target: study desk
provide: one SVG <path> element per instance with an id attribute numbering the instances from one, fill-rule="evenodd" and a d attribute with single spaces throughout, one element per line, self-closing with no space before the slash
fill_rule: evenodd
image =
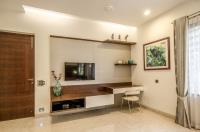
<path id="1" fill-rule="evenodd" d="M 114 94 L 121 94 L 126 92 L 127 91 L 139 90 L 143 92 L 144 91 L 144 87 L 141 85 L 129 85 L 125 86 L 109 86 L 105 88 L 109 88 L 112 92 Z"/>
<path id="2" fill-rule="evenodd" d="M 117 94 L 121 94 L 127 92 L 125 91 L 137 90 L 144 91 L 144 89 L 142 85 L 131 85 L 131 83 L 121 83 L 117 84 L 109 84 L 103 85 L 105 84 L 97 85 L 84 85 L 70 86 L 66 86 L 64 87 L 62 96 L 56 97 L 52 95 L 51 98 L 51 114 L 54 115 L 64 114 L 71 113 L 76 113 L 78 112 L 90 110 L 107 106 L 112 105 L 114 105 L 114 95 Z M 68 108 L 65 107 L 68 106 Z"/>

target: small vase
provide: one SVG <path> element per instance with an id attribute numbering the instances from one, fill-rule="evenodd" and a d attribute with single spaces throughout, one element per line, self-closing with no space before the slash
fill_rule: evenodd
<path id="1" fill-rule="evenodd" d="M 59 80 L 56 80 L 56 83 L 53 89 L 53 92 L 54 96 L 61 96 L 62 92 L 62 88 L 60 83 Z"/>

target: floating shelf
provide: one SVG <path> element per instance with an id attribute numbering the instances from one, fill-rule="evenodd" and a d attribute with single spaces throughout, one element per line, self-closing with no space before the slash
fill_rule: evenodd
<path id="1" fill-rule="evenodd" d="M 55 38 L 61 38 L 65 39 L 78 40 L 84 41 L 97 42 L 102 43 L 104 41 L 90 39 L 82 38 L 69 37 L 61 36 L 54 35 L 50 35 L 50 37 Z"/>
<path id="2" fill-rule="evenodd" d="M 135 45 L 137 43 L 135 42 L 130 42 L 124 41 L 114 40 L 110 40 L 108 39 L 104 41 L 90 39 L 82 38 L 69 37 L 61 36 L 54 35 L 50 35 L 50 37 L 54 38 L 58 38 L 69 39 L 75 40 L 88 41 L 92 42 L 105 43 L 116 44 L 125 45 L 129 45 L 127 46 L 131 45 Z"/>
<path id="3" fill-rule="evenodd" d="M 105 43 L 110 43 L 114 44 L 127 45 L 135 45 L 137 43 L 135 42 L 131 42 L 125 41 L 111 40 L 106 40 L 102 42 Z"/>
<path id="4" fill-rule="evenodd" d="M 124 66 L 129 66 L 138 65 L 136 64 L 120 64 L 116 63 L 115 65 L 117 66 L 122 65 L 120 66 L 126 65 Z"/>

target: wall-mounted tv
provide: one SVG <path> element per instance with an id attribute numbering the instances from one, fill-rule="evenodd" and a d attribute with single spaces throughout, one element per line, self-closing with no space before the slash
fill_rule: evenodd
<path id="1" fill-rule="evenodd" d="M 65 81 L 80 80 L 95 80 L 95 63 L 77 63 L 69 62 L 65 62 Z"/>

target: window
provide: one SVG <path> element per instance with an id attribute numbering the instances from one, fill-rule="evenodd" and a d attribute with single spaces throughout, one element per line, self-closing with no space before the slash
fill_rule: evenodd
<path id="1" fill-rule="evenodd" d="M 200 95 L 200 16 L 194 18 L 192 18 L 189 20 L 188 39 L 188 67 L 189 85 L 189 91 L 191 94 Z"/>

